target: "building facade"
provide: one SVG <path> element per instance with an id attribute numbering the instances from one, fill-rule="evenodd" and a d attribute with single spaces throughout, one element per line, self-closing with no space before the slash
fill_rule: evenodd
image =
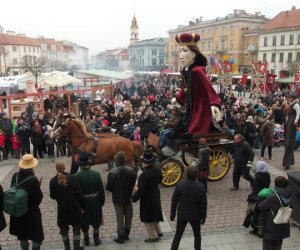
<path id="1" fill-rule="evenodd" d="M 293 6 L 292 9 L 281 12 L 263 26 L 259 32 L 259 51 L 258 60 L 264 62 L 268 62 L 268 70 L 272 73 L 276 74 L 279 78 L 281 71 L 288 71 L 291 75 L 295 64 L 300 64 L 300 9 L 297 9 Z"/>
<path id="2" fill-rule="evenodd" d="M 264 24 L 269 20 L 258 11 L 254 14 L 248 13 L 244 10 L 235 9 L 233 14 L 229 14 L 224 17 L 218 17 L 215 19 L 206 21 L 202 21 L 202 17 L 196 19 L 192 21 L 187 25 L 181 25 L 176 29 L 168 31 L 169 35 L 169 40 L 166 52 L 166 60 L 171 70 L 180 70 L 179 57 L 179 47 L 175 40 L 175 36 L 180 33 L 187 32 L 199 33 L 201 38 L 198 44 L 200 50 L 208 59 L 213 57 L 213 60 L 219 62 L 222 67 L 224 67 L 224 56 L 233 60 L 239 65 L 249 64 L 252 59 L 246 59 L 245 54 L 248 50 L 245 41 L 245 33 L 258 28 Z"/>
<path id="3" fill-rule="evenodd" d="M 40 43 L 37 39 L 26 37 L 25 34 L 17 34 L 12 31 L 8 31 L 4 34 L 0 34 L 0 76 L 17 75 L 25 73 L 22 67 L 22 61 L 25 56 L 33 56 L 39 58 L 41 57 L 41 50 Z"/>
<path id="4" fill-rule="evenodd" d="M 156 38 L 144 40 L 132 44 L 128 47 L 129 61 L 131 69 L 135 71 L 159 71 L 165 67 L 165 50 L 167 43 L 168 39 L 159 37 L 160 38 Z"/>

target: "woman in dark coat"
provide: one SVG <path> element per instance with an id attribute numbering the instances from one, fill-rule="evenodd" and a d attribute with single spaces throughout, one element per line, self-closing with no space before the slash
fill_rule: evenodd
<path id="1" fill-rule="evenodd" d="M 77 178 L 73 175 L 68 174 L 65 172 L 66 168 L 65 164 L 62 162 L 58 162 L 56 165 L 57 175 L 51 179 L 50 184 L 50 198 L 57 200 L 57 223 L 60 229 L 60 233 L 62 237 L 64 244 L 66 250 L 70 249 L 70 243 L 68 231 L 69 231 L 69 225 L 72 225 L 73 229 L 73 233 L 74 245 L 78 248 L 80 245 L 80 229 L 82 221 L 83 198 L 82 194 L 82 190 L 79 182 Z"/>
<path id="2" fill-rule="evenodd" d="M 260 135 L 262 139 L 261 157 L 264 158 L 264 156 L 265 148 L 268 147 L 268 150 L 269 160 L 272 160 L 272 149 L 274 145 L 274 120 L 273 116 L 269 116 L 267 120 L 262 126 L 260 130 Z"/>
<path id="3" fill-rule="evenodd" d="M 159 224 L 160 221 L 163 221 L 163 218 L 161 205 L 159 184 L 161 183 L 162 179 L 162 174 L 159 168 L 155 167 L 155 158 L 150 150 L 145 150 L 144 154 L 142 159 L 145 169 L 139 177 L 138 182 L 138 188 L 137 192 L 132 197 L 133 202 L 140 200 L 140 219 L 145 225 L 149 238 L 145 239 L 145 242 L 154 242 L 158 241 L 162 234 Z"/>
<path id="4" fill-rule="evenodd" d="M 0 232 L 3 231 L 6 226 L 7 226 L 5 218 L 3 212 L 3 203 L 4 193 L 2 185 L 0 183 Z M 0 250 L 2 250 L 1 245 L 0 246 Z"/>
<path id="5" fill-rule="evenodd" d="M 20 170 L 12 176 L 11 185 L 12 187 L 16 182 L 17 177 L 19 183 L 29 177 L 32 177 L 26 181 L 22 186 L 28 193 L 28 212 L 22 216 L 18 217 L 10 216 L 10 234 L 17 236 L 20 241 L 21 249 L 24 250 L 29 250 L 29 244 L 28 240 L 32 240 L 32 250 L 39 250 L 43 240 L 44 240 L 44 234 L 43 230 L 41 212 L 39 206 L 43 198 L 43 194 L 40 187 L 41 181 L 34 174 L 34 169 L 38 164 L 38 160 L 30 154 L 25 154 L 22 158 L 19 163 Z"/>
<path id="6" fill-rule="evenodd" d="M 291 199 L 291 194 L 288 188 L 288 180 L 282 176 L 278 176 L 275 180 L 274 194 L 260 203 L 256 208 L 260 211 L 265 211 L 266 214 L 264 223 L 263 236 L 263 250 L 280 250 L 282 247 L 283 239 L 290 237 L 290 223 L 282 224 L 275 224 L 273 221 L 274 218 L 282 204 L 284 206 L 289 206 Z"/>

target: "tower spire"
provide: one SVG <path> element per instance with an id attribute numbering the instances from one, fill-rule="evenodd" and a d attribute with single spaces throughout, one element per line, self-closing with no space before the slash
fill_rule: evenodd
<path id="1" fill-rule="evenodd" d="M 139 35 L 138 31 L 139 27 L 138 28 L 137 20 L 135 14 L 135 10 L 134 13 L 133 18 L 131 22 L 131 28 L 130 26 L 131 30 L 130 39 L 130 44 L 133 44 L 137 42 L 138 40 L 139 42 Z"/>

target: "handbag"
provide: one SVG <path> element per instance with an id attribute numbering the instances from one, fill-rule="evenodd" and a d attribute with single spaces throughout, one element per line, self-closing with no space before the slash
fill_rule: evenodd
<path id="1" fill-rule="evenodd" d="M 290 202 L 286 207 L 282 205 L 281 199 L 280 198 L 276 192 L 274 192 L 277 197 L 278 198 L 281 205 L 281 206 L 278 211 L 276 215 L 273 220 L 274 224 L 285 224 L 289 223 L 289 221 L 292 211 L 293 211 L 291 207 L 290 209 Z M 272 214 L 274 215 L 273 211 L 271 209 Z"/>

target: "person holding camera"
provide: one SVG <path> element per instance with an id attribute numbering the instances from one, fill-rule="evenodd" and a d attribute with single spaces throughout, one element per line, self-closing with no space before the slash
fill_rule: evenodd
<path id="1" fill-rule="evenodd" d="M 16 134 L 19 138 L 21 143 L 21 153 L 22 155 L 29 154 L 30 152 L 30 140 L 31 130 L 30 126 L 28 122 L 25 122 L 23 118 L 19 118 L 17 122 L 16 130 Z"/>

